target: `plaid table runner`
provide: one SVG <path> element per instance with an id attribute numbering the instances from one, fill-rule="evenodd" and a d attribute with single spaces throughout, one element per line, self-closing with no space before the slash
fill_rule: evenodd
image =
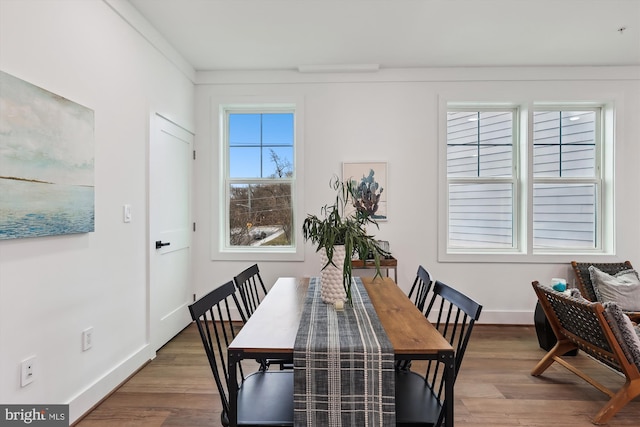
<path id="1" fill-rule="evenodd" d="M 395 426 L 394 352 L 360 278 L 355 278 L 352 287 L 353 306 L 346 305 L 344 311 L 336 311 L 332 305 L 324 303 L 320 296 L 320 278 L 311 278 L 308 293 L 303 310 L 294 348 L 294 426 Z"/>

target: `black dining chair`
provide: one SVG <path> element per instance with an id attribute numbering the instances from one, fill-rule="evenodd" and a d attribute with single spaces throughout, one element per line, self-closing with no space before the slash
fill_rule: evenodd
<path id="1" fill-rule="evenodd" d="M 236 276 L 234 278 L 235 285 L 239 292 L 243 307 L 248 318 L 251 316 L 267 293 L 267 290 L 261 277 L 258 265 L 254 264 L 244 270 Z"/>
<path id="2" fill-rule="evenodd" d="M 437 360 L 428 360 L 425 375 L 409 370 L 396 370 L 396 398 L 395 396 L 397 426 L 441 426 L 444 420 L 444 407 L 447 403 L 444 399 L 444 371 Z M 455 356 L 454 378 L 457 376 L 473 327 L 480 315 L 482 306 L 462 293 L 437 280 L 433 287 L 433 293 L 426 310 L 425 315 L 453 347 Z"/>
<path id="3" fill-rule="evenodd" d="M 239 426 L 293 426 L 293 371 L 257 371 L 245 376 L 241 363 L 237 363 L 239 384 L 229 384 L 227 348 L 236 335 L 236 330 L 231 315 L 231 308 L 233 304 L 239 305 L 233 282 L 229 281 L 201 298 L 189 306 L 190 313 L 197 326 L 214 378 L 222 404 L 221 422 L 224 427 L 229 426 L 230 407 L 227 392 L 230 387 L 237 387 L 237 418 Z M 241 312 L 242 323 L 246 316 Z"/>
<path id="4" fill-rule="evenodd" d="M 415 279 L 408 295 L 408 298 L 413 301 L 414 305 L 422 312 L 424 311 L 424 305 L 428 294 L 431 288 L 433 282 L 429 273 L 422 265 L 419 265 Z M 412 363 L 411 360 L 398 360 L 395 364 L 396 369 L 403 369 L 405 370 L 410 369 Z"/>
<path id="5" fill-rule="evenodd" d="M 267 290 L 261 277 L 258 265 L 254 264 L 243 271 L 234 277 L 234 282 L 242 301 L 243 308 L 247 318 L 251 317 L 261 302 L 267 294 Z M 267 370 L 272 365 L 277 365 L 282 369 L 293 369 L 293 359 L 264 359 L 259 361 L 262 370 Z"/>
<path id="6" fill-rule="evenodd" d="M 408 295 L 409 299 L 413 299 L 414 304 L 420 311 L 424 311 L 424 305 L 429 291 L 432 285 L 432 280 L 430 275 L 428 271 L 420 264 L 417 271 L 416 277 Z M 413 295 L 415 291 L 415 296 Z"/>

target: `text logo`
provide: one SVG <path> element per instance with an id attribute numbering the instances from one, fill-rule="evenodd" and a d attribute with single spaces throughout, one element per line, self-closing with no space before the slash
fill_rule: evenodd
<path id="1" fill-rule="evenodd" d="M 0 427 L 26 426 L 49 427 L 69 427 L 69 405 L 44 405 L 22 404 L 14 404 L 12 405 L 0 405 Z"/>

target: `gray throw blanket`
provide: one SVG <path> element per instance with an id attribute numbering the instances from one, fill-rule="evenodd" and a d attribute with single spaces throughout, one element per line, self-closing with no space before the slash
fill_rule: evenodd
<path id="1" fill-rule="evenodd" d="M 294 416 L 295 426 L 395 426 L 394 352 L 360 278 L 355 278 L 352 287 L 353 307 L 346 304 L 343 311 L 336 311 L 332 305 L 323 303 L 320 297 L 320 278 L 311 278 L 309 289 L 301 317 L 294 348 Z"/>

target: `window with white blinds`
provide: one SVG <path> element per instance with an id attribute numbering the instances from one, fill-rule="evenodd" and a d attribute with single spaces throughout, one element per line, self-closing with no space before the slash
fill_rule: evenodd
<path id="1" fill-rule="evenodd" d="M 461 252 L 525 252 L 540 253 L 570 250 L 597 250 L 600 243 L 600 206 L 602 183 L 599 151 L 601 108 L 575 109 L 537 107 L 528 114 L 521 114 L 518 108 L 484 108 L 447 109 L 446 189 L 447 193 L 447 250 L 452 253 Z M 532 157 L 531 170 L 527 167 L 528 155 Z M 527 133 L 521 133 L 520 129 L 532 129 Z"/>
<path id="2" fill-rule="evenodd" d="M 448 247 L 456 248 L 512 249 L 517 245 L 514 233 L 514 213 L 516 206 L 516 190 L 517 177 L 514 173 L 516 138 L 514 127 L 515 110 L 487 110 L 483 111 L 449 111 L 447 115 L 447 163 L 449 224 L 448 225 Z"/>
<path id="3" fill-rule="evenodd" d="M 600 110 L 581 111 L 545 110 L 536 110 L 533 114 L 533 249 L 594 249 L 598 247 L 598 203 L 601 186 L 600 167 L 597 154 Z"/>

